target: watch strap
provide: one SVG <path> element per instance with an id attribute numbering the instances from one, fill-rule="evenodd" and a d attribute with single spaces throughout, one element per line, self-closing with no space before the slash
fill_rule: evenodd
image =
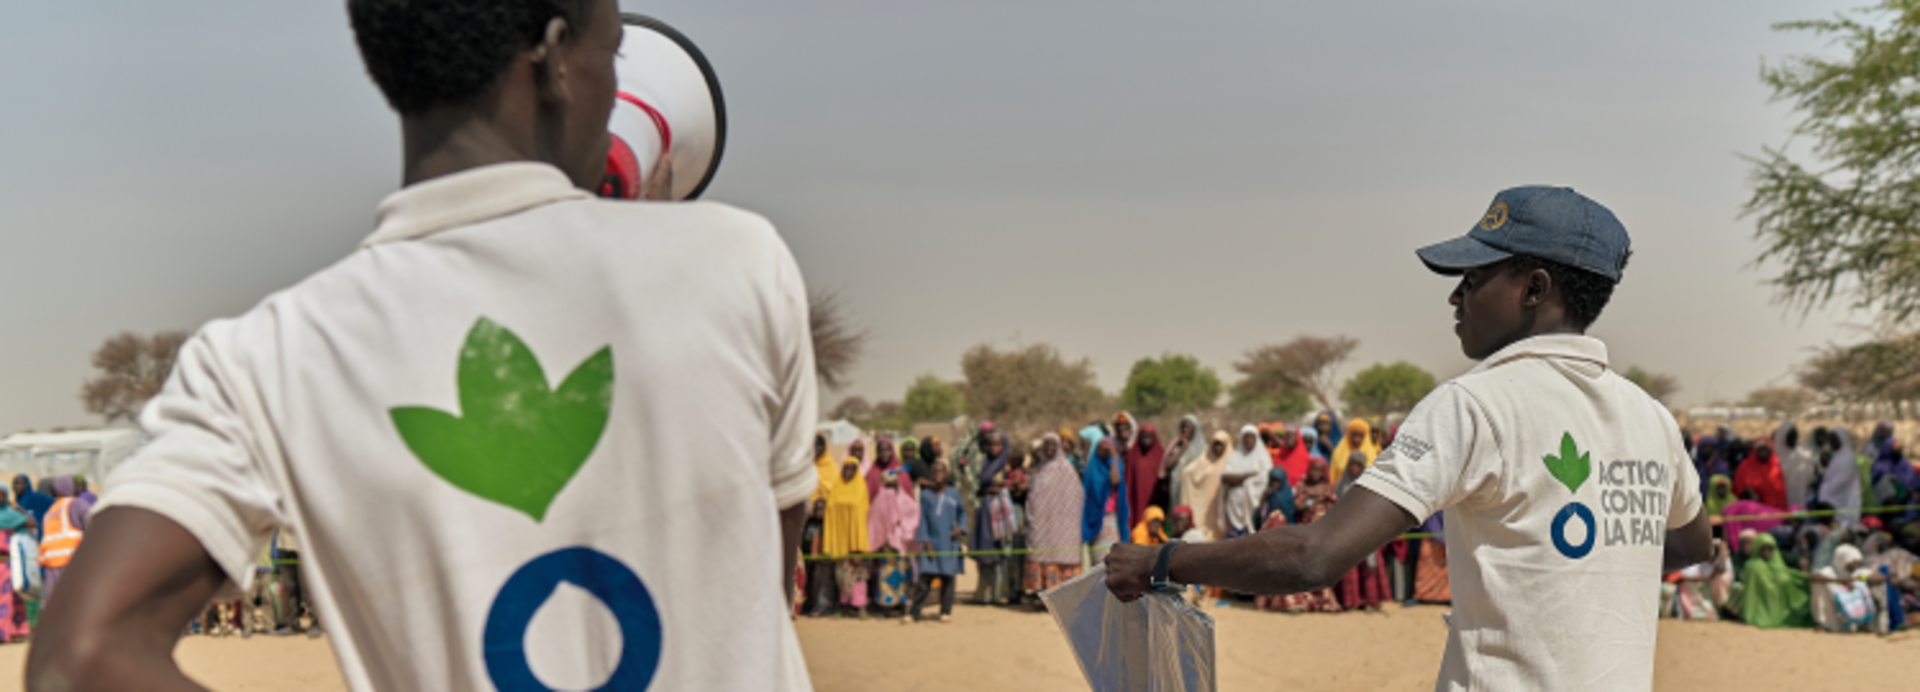
<path id="1" fill-rule="evenodd" d="M 1169 541 L 1160 548 L 1152 573 L 1150 583 L 1153 588 L 1163 590 L 1174 588 L 1169 576 L 1170 570 L 1171 557 L 1175 549 L 1185 542 L 1181 540 L 1175 539 Z"/>

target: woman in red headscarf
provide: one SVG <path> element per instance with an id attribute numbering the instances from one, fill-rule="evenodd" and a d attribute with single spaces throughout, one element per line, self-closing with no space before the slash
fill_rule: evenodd
<path id="1" fill-rule="evenodd" d="M 1290 479 L 1305 479 L 1309 463 L 1313 456 L 1309 445 L 1295 431 L 1282 425 L 1275 428 L 1274 437 L 1278 445 L 1274 449 L 1277 467 L 1285 469 Z"/>
<path id="2" fill-rule="evenodd" d="M 1785 481 L 1778 457 L 1774 452 L 1771 440 L 1763 437 L 1755 440 L 1752 451 L 1738 466 L 1733 479 L 1733 488 L 1735 496 L 1745 496 L 1748 490 L 1752 490 L 1758 497 L 1758 501 L 1773 508 L 1788 509 Z"/>
<path id="3" fill-rule="evenodd" d="M 1155 426 L 1149 422 L 1140 426 L 1133 444 L 1128 446 L 1123 456 L 1127 475 L 1129 516 L 1137 522 L 1144 519 L 1146 506 L 1158 504 L 1163 507 L 1168 501 L 1171 481 L 1165 464 L 1166 450 L 1159 440 Z M 1123 527 L 1123 531 L 1131 531 L 1132 527 Z"/>

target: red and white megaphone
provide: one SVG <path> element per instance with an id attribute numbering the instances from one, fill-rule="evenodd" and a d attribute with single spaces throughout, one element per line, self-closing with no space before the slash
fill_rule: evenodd
<path id="1" fill-rule="evenodd" d="M 696 199 L 705 189 L 715 174 L 725 145 L 727 122 L 722 93 L 713 69 L 701 51 L 681 33 L 658 20 L 637 14 L 622 14 L 625 38 L 615 67 L 619 92 L 609 123 L 612 140 L 600 195 L 607 198 L 676 201 Z"/>

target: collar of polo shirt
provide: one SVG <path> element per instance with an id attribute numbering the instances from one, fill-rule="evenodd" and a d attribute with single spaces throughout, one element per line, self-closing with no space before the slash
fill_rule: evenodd
<path id="1" fill-rule="evenodd" d="M 1547 334 L 1530 337 L 1511 344 L 1485 359 L 1469 372 L 1481 372 L 1520 358 L 1537 357 L 1563 358 L 1590 361 L 1604 367 L 1610 367 L 1606 344 L 1595 337 L 1577 334 Z"/>
<path id="2" fill-rule="evenodd" d="M 360 244 L 365 247 L 423 237 L 437 232 L 514 214 L 535 207 L 562 201 L 592 198 L 588 193 L 573 187 L 568 177 L 556 167 L 545 163 L 520 161 L 483 166 L 420 182 L 397 191 L 383 200 L 378 209 L 376 230 Z"/>

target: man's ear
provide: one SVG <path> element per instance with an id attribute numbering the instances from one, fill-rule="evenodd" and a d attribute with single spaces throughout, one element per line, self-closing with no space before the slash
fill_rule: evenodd
<path id="1" fill-rule="evenodd" d="M 1530 271 L 1525 278 L 1523 302 L 1524 307 L 1538 307 L 1546 302 L 1547 298 L 1553 287 L 1551 274 L 1544 269 L 1537 268 Z"/>
<path id="2" fill-rule="evenodd" d="M 543 100 L 564 102 L 569 99 L 566 65 L 560 56 L 562 45 L 571 38 L 571 26 L 563 17 L 554 17 L 548 23 L 543 33 L 541 42 L 531 50 L 530 60 L 534 68 L 536 80 Z"/>

